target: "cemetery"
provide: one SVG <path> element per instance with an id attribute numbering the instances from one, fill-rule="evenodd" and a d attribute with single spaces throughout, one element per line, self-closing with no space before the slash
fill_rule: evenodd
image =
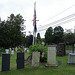
<path id="1" fill-rule="evenodd" d="M 33 21 L 33 32 L 29 31 L 32 29 L 28 29 L 32 27 L 30 27 L 27 29 L 25 28 L 27 28 L 24 22 L 27 20 L 25 19 L 24 19 L 22 15 L 18 14 L 14 14 L 12 13 L 8 18 L 7 16 L 7 20 L 1 21 L 1 17 L 0 20 L 0 75 L 75 75 L 75 30 L 74 28 L 74 33 L 70 30 L 66 30 L 64 33 L 64 29 L 61 26 L 61 24 L 69 21 L 73 19 L 71 17 L 75 16 L 75 13 L 72 14 L 62 18 L 56 21 L 52 22 L 50 26 L 45 25 L 45 27 L 41 25 L 40 26 L 42 27 L 37 29 L 37 25 L 36 21 L 40 21 L 35 18 L 37 18 L 36 11 L 36 1 L 34 4 L 34 12 Z M 41 39 L 40 32 L 41 31 L 43 31 L 45 29 L 44 37 L 42 38 Z M 28 35 L 27 36 L 27 31 L 30 34 Z M 56 26 L 51 26 L 52 24 Z M 27 12 L 30 13 L 32 12 Z M 28 25 L 29 26 L 32 24 Z M 11 3 L 13 3 L 12 1 Z M 10 1 L 9 2 L 10 4 Z M 69 19 L 70 18 L 72 19 Z M 57 24 L 59 25 L 56 25 Z"/>
<path id="2" fill-rule="evenodd" d="M 66 56 L 60 56 L 55 53 L 57 53 L 56 50 L 56 48 L 57 50 L 56 45 L 48 45 L 47 50 L 47 61 L 43 61 L 43 60 L 41 62 L 40 56 L 43 58 L 45 58 L 41 56 L 43 54 L 38 50 L 39 51 L 34 50 L 36 51 L 32 51 L 32 55 L 30 59 L 29 58 L 31 54 L 30 52 L 31 50 L 29 52 L 27 52 L 24 50 L 22 50 L 22 52 L 18 50 L 16 50 L 18 51 L 14 50 L 14 54 L 12 56 L 11 52 L 13 51 L 9 51 L 9 53 L 6 52 L 6 49 L 5 52 L 4 51 L 1 57 L 0 55 L 0 75 L 16 75 L 14 74 L 23 75 L 31 75 L 31 74 L 35 75 L 33 74 L 38 75 L 51 75 L 49 74 L 54 75 L 61 75 L 59 74 L 64 75 L 74 75 L 75 73 L 75 59 L 74 61 L 75 57 L 74 54 L 75 56 L 75 54 L 70 53 L 65 55 Z M 10 50 L 9 48 L 7 51 Z M 27 63 L 28 58 L 29 60 Z M 38 47 L 40 46 L 39 44 Z M 31 47 L 29 48 L 31 49 Z M 45 56 L 45 52 L 44 55 Z M 29 62 L 31 63 L 28 63 Z M 25 64 L 26 63 L 28 64 Z"/>

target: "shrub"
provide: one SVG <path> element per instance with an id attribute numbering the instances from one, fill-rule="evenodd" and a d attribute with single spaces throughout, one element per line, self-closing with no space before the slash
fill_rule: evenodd
<path id="1" fill-rule="evenodd" d="M 34 45 L 33 47 L 33 45 L 29 47 L 29 51 L 31 56 L 33 51 L 37 51 L 40 52 L 40 61 L 42 62 L 46 62 L 47 60 L 47 46 L 41 45 L 42 44 L 38 44 Z M 42 59 L 42 50 L 44 53 L 44 57 Z"/>

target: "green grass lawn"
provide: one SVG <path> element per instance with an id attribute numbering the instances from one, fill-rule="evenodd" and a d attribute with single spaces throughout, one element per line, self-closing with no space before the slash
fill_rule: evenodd
<path id="1" fill-rule="evenodd" d="M 73 50 L 71 45 L 66 45 L 66 50 Z M 75 51 L 75 46 L 74 49 Z"/>
<path id="2" fill-rule="evenodd" d="M 10 71 L 2 72 L 1 71 L 1 65 L 2 59 L 0 56 L 0 75 L 75 75 L 75 64 L 74 66 L 72 65 L 68 65 L 66 64 L 68 60 L 68 56 L 62 57 L 56 57 L 57 62 L 59 60 L 63 61 L 62 62 L 62 65 L 57 66 L 59 67 L 54 67 L 46 68 L 45 65 L 47 63 L 40 63 L 40 66 L 38 68 L 34 68 L 30 65 L 26 65 L 24 69 L 17 70 L 16 59 L 16 55 L 17 57 L 16 52 L 12 57 L 11 55 L 10 62 Z M 25 55 L 25 59 L 30 55 L 26 53 Z"/>

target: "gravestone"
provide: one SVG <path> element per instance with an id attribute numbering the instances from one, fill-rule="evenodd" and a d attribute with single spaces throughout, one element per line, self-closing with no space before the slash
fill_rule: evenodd
<path id="1" fill-rule="evenodd" d="M 40 57 L 40 52 L 36 51 L 32 53 L 32 67 L 39 67 Z"/>
<path id="2" fill-rule="evenodd" d="M 7 55 L 9 53 L 9 49 L 5 49 Z"/>
<path id="3" fill-rule="evenodd" d="M 11 55 L 14 55 L 14 50 L 11 50 Z"/>
<path id="4" fill-rule="evenodd" d="M 21 53 L 17 53 L 17 69 L 21 69 L 24 68 L 24 53 L 23 52 Z"/>
<path id="5" fill-rule="evenodd" d="M 17 51 L 17 47 L 16 46 L 15 51 Z"/>
<path id="6" fill-rule="evenodd" d="M 61 62 L 63 61 L 59 60 L 57 61 L 58 65 L 61 65 L 63 63 Z"/>
<path id="7" fill-rule="evenodd" d="M 10 53 L 11 52 L 11 48 L 9 48 Z"/>
<path id="8" fill-rule="evenodd" d="M 24 52 L 28 51 L 27 50 L 27 48 L 24 48 Z"/>
<path id="9" fill-rule="evenodd" d="M 66 64 L 71 65 L 75 65 L 75 53 L 69 53 L 68 63 Z"/>
<path id="10" fill-rule="evenodd" d="M 49 45 L 48 48 L 47 61 L 46 67 L 57 67 L 56 62 L 56 45 Z"/>
<path id="11" fill-rule="evenodd" d="M 64 43 L 61 43 L 57 44 L 57 56 L 65 56 L 66 54 L 65 48 L 65 44 Z"/>
<path id="12" fill-rule="evenodd" d="M 10 54 L 2 54 L 2 72 L 5 71 L 11 70 L 10 69 Z"/>

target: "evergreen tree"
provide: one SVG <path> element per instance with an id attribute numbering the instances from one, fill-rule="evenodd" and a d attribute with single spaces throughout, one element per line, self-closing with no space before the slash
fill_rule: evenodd
<path id="1" fill-rule="evenodd" d="M 40 33 L 38 33 L 37 36 L 37 43 L 40 43 L 41 41 Z"/>
<path id="2" fill-rule="evenodd" d="M 54 33 L 53 42 L 55 43 L 59 43 L 64 42 L 63 39 L 64 41 L 63 37 L 64 29 L 60 26 L 58 26 L 54 28 Z"/>
<path id="3" fill-rule="evenodd" d="M 50 27 L 46 30 L 45 37 L 45 41 L 47 44 L 51 44 L 53 40 L 53 29 L 54 28 Z"/>

